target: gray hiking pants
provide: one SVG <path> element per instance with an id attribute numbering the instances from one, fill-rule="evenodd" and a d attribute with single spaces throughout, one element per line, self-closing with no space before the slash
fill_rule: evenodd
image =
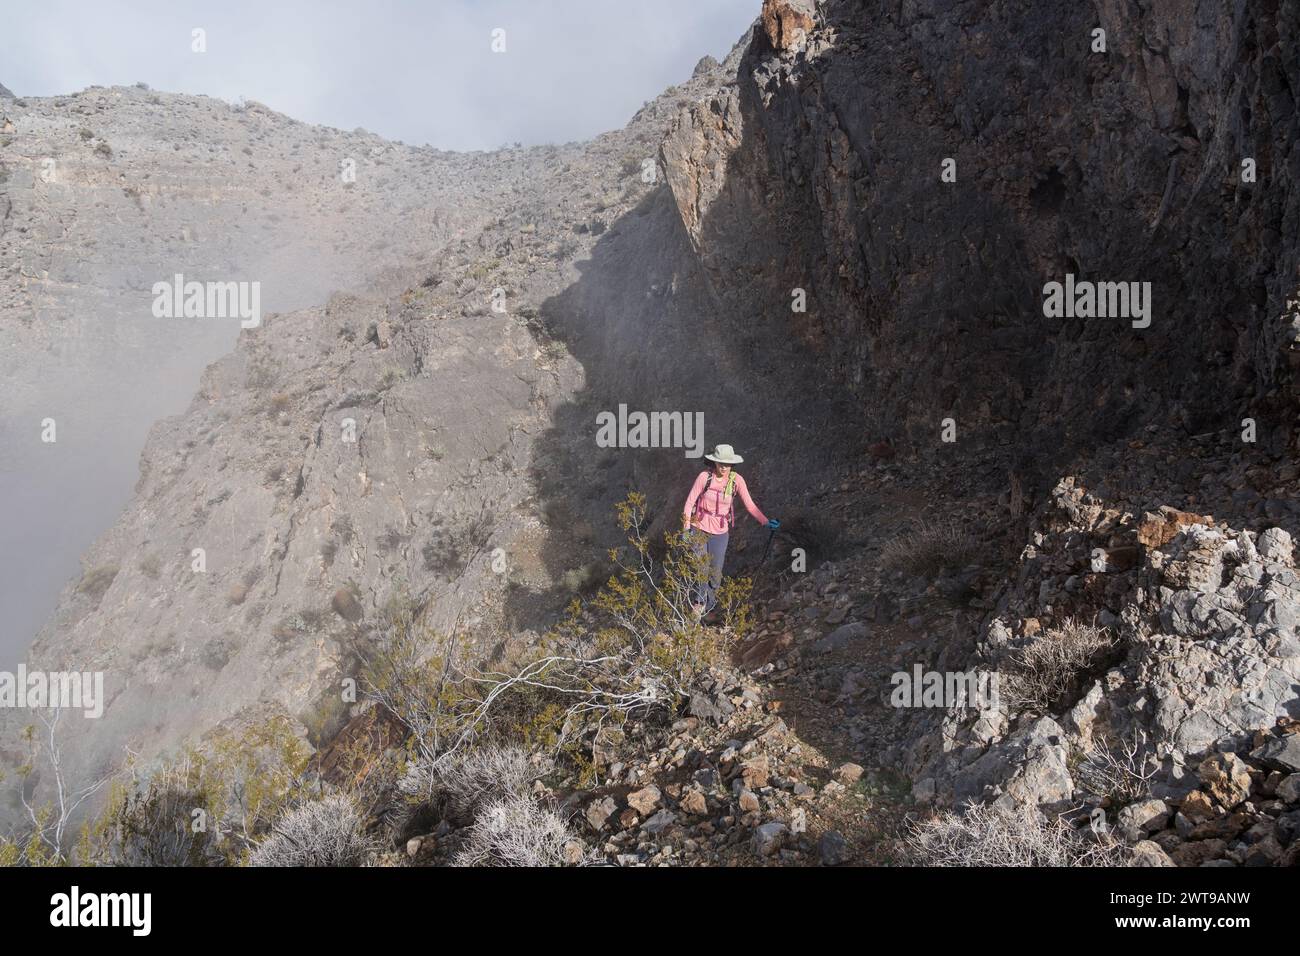
<path id="1" fill-rule="evenodd" d="M 696 530 L 695 545 L 697 553 L 708 554 L 710 568 L 708 578 L 700 584 L 696 594 L 696 603 L 704 606 L 706 614 L 717 604 L 717 593 L 722 581 L 723 567 L 729 539 L 729 532 L 714 534 Z"/>

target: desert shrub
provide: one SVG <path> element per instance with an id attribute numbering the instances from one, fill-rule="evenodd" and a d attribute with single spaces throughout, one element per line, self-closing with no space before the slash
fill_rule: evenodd
<path id="1" fill-rule="evenodd" d="M 0 836 L 0 867 L 48 867 L 65 865 L 67 861 L 63 855 L 54 852 L 42 837 L 42 833 L 48 822 L 50 811 L 45 808 L 37 812 L 37 820 L 32 828 L 25 834 L 17 833 L 6 836 Z"/>
<path id="2" fill-rule="evenodd" d="M 277 818 L 306 798 L 309 752 L 286 716 L 276 716 L 239 732 L 224 729 L 211 734 L 200 747 L 192 747 L 147 777 L 132 769 L 114 784 L 103 812 L 83 827 L 74 858 L 80 864 L 169 866 L 226 865 L 240 864 Z"/>
<path id="3" fill-rule="evenodd" d="M 527 795 L 516 795 L 493 800 L 482 806 L 468 832 L 466 842 L 453 860 L 456 866 L 511 866 L 530 867 L 559 866 L 565 863 L 565 845 L 576 839 L 561 817 L 553 810 Z"/>
<path id="4" fill-rule="evenodd" d="M 533 760 L 527 751 L 515 746 L 487 744 L 476 748 L 458 752 L 443 760 L 432 760 L 419 753 L 409 760 L 398 783 L 398 790 L 408 808 L 405 822 L 449 818 L 459 821 L 469 821 L 480 807 L 491 801 L 527 795 L 533 782 L 551 771 L 554 765 L 548 760 Z"/>
<path id="5" fill-rule="evenodd" d="M 620 171 L 625 176 L 635 176 L 640 174 L 643 161 L 642 157 L 634 153 L 627 153 L 622 158 L 620 165 Z"/>
<path id="6" fill-rule="evenodd" d="M 250 857 L 249 865 L 261 867 L 339 867 L 364 865 L 378 845 L 366 832 L 364 817 L 353 798 L 343 794 L 335 794 L 296 807 L 275 821 L 269 836 L 261 841 Z"/>
<path id="7" fill-rule="evenodd" d="M 1108 630 L 1069 617 L 1059 626 L 1050 629 L 1024 647 L 1012 652 L 1001 670 L 1000 693 L 1013 712 L 1024 710 L 1050 711 L 1075 691 L 1085 675 L 1102 661 L 1116 642 Z"/>
<path id="8" fill-rule="evenodd" d="M 947 867 L 1003 867 L 1121 866 L 1127 864 L 1127 852 L 1121 843 L 1106 835 L 1084 834 L 1074 830 L 1061 818 L 1048 819 L 1033 805 L 1008 806 L 971 804 L 960 811 L 943 813 L 931 819 L 912 824 L 905 842 L 915 862 L 920 865 Z"/>
<path id="9" fill-rule="evenodd" d="M 432 539 L 422 548 L 422 556 L 425 569 L 451 580 L 463 571 L 486 546 L 491 537 L 494 527 L 489 507 L 485 504 L 478 514 L 456 524 L 449 524 L 442 519 L 434 519 Z"/>
<path id="10" fill-rule="evenodd" d="M 629 547 L 609 552 L 616 570 L 592 600 L 572 602 L 564 619 L 511 673 L 478 674 L 477 683 L 483 702 L 475 713 L 476 727 L 490 722 L 488 708 L 494 708 L 496 729 L 548 742 L 561 751 L 593 726 L 618 725 L 631 716 L 643 716 L 658 708 L 671 710 L 687 698 L 713 666 L 723 663 L 732 644 L 750 631 L 749 579 L 726 579 L 718 593 L 719 626 L 707 626 L 697 619 L 694 608 L 694 590 L 708 573 L 708 558 L 695 550 L 687 534 L 668 534 L 663 559 L 657 559 L 646 534 L 645 496 L 633 492 L 617 508 L 619 523 L 628 537 Z"/>
<path id="11" fill-rule="evenodd" d="M 163 770 L 146 781 L 134 778 L 130 784 L 116 783 L 111 790 L 106 808 L 99 818 L 83 832 L 78 854 L 80 861 L 119 866 L 143 866 L 162 867 L 218 865 L 226 858 L 218 844 L 219 829 L 207 825 L 209 799 L 198 765 L 184 760 Z"/>
<path id="12" fill-rule="evenodd" d="M 423 623 L 420 609 L 402 601 L 384 613 L 385 628 L 374 646 L 357 644 L 364 692 L 406 726 L 411 767 L 403 792 L 413 809 L 409 815 L 433 819 L 443 809 L 439 801 L 463 791 L 480 801 L 485 792 L 469 782 L 480 777 L 473 748 L 509 741 L 568 760 L 581 775 L 589 769 L 585 741 L 602 728 L 618 728 L 631 717 L 676 710 L 749 627 L 748 580 L 727 580 L 719 592 L 720 626 L 705 626 L 695 616 L 692 591 L 707 572 L 707 557 L 696 552 L 685 535 L 669 535 L 664 558 L 657 559 L 645 534 L 644 497 L 633 492 L 619 507 L 617 515 L 632 547 L 609 554 L 617 571 L 589 602 L 574 600 L 561 624 L 522 654 L 487 671 L 466 656 L 463 638 L 434 632 Z M 498 774 L 507 766 L 522 768 L 517 758 L 496 755 Z"/>
<path id="13" fill-rule="evenodd" d="M 118 565 L 101 565 L 87 571 L 77 585 L 77 591 L 97 602 L 102 599 L 104 595 L 112 584 L 119 571 Z"/>
<path id="14" fill-rule="evenodd" d="M 412 752 L 430 761 L 441 759 L 451 749 L 459 731 L 470 718 L 475 703 L 464 659 L 467 642 L 458 635 L 448 635 L 430 628 L 424 620 L 422 607 L 412 601 L 405 589 L 397 589 L 382 611 L 383 631 L 375 645 L 356 643 L 351 648 L 361 662 L 360 683 L 366 696 L 382 706 L 408 730 Z"/>
<path id="15" fill-rule="evenodd" d="M 909 529 L 884 544 L 881 553 L 886 566 L 897 568 L 918 576 L 935 576 L 944 568 L 958 568 L 970 563 L 979 553 L 980 541 L 975 535 L 952 522 L 918 522 Z"/>
<path id="16" fill-rule="evenodd" d="M 1133 739 L 1112 741 L 1104 739 L 1096 741 L 1093 750 L 1081 760 L 1073 774 L 1081 789 L 1086 792 L 1109 801 L 1110 806 L 1121 806 L 1150 796 L 1150 782 L 1159 769 L 1158 762 L 1151 760 L 1152 755 L 1135 730 Z"/>
<path id="17" fill-rule="evenodd" d="M 303 617 L 301 613 L 295 613 L 285 617 L 272 627 L 271 633 L 279 646 L 291 644 L 300 638 L 311 633 L 311 628 L 309 624 Z"/>
<path id="18" fill-rule="evenodd" d="M 237 649 L 237 644 L 233 637 L 228 633 L 224 636 L 208 641 L 202 648 L 198 657 L 204 665 L 210 669 L 218 672 L 224 669 Z"/>

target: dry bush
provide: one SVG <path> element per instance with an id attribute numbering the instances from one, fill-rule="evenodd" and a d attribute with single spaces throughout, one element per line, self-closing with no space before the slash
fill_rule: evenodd
<path id="1" fill-rule="evenodd" d="M 1032 805 L 1005 806 L 970 804 L 960 812 L 949 812 L 913 825 L 905 843 L 916 863 L 927 866 L 956 867 L 1001 867 L 1124 866 L 1129 862 L 1125 846 L 1108 835 L 1080 834 L 1059 818 L 1049 820 Z"/>
<path id="2" fill-rule="evenodd" d="M 728 579 L 718 591 L 719 626 L 705 626 L 695 618 L 693 590 L 707 572 L 707 557 L 695 551 L 686 535 L 669 535 L 666 556 L 658 561 L 646 536 L 645 498 L 632 492 L 617 510 L 632 549 L 610 553 L 617 570 L 591 602 L 573 601 L 563 622 L 507 669 L 487 672 L 466 657 L 463 640 L 432 632 L 421 624 L 418 611 L 407 609 L 391 616 L 391 624 L 378 647 L 356 650 L 367 663 L 363 673 L 366 693 L 396 716 L 411 732 L 413 749 L 434 771 L 479 740 L 514 739 L 533 747 L 573 753 L 580 739 L 608 723 L 618 724 L 656 709 L 671 710 L 684 701 L 711 667 L 725 661 L 728 648 L 750 630 L 749 580 Z"/>
<path id="3" fill-rule="evenodd" d="M 77 848 L 78 862 L 91 864 L 206 865 L 238 865 L 276 821 L 308 794 L 306 771 L 311 754 L 287 717 L 277 716 L 238 732 L 224 729 L 211 734 L 201 747 L 188 749 L 180 757 L 146 779 L 136 775 L 115 784 L 104 812 L 84 829 Z"/>
<path id="4" fill-rule="evenodd" d="M 565 864 L 565 845 L 576 838 L 555 811 L 527 795 L 516 795 L 490 801 L 481 807 L 467 835 L 467 841 L 453 861 L 456 866 L 513 866 L 528 867 L 559 866 Z"/>
<path id="5" fill-rule="evenodd" d="M 1069 617 L 1058 627 L 1050 629 L 1029 644 L 1009 655 L 1000 679 L 1000 694 L 1013 713 L 1024 710 L 1050 711 L 1076 689 L 1082 677 L 1098 664 L 1115 643 L 1115 638 L 1105 629 Z"/>
<path id="6" fill-rule="evenodd" d="M 687 699 L 711 668 L 726 661 L 729 648 L 750 630 L 749 579 L 725 579 L 718 593 L 718 626 L 705 626 L 695 617 L 694 592 L 708 573 L 708 558 L 694 548 L 694 539 L 685 533 L 667 535 L 664 556 L 657 559 L 648 537 L 644 495 L 633 492 L 617 506 L 618 519 L 631 547 L 609 552 L 616 571 L 591 601 L 573 601 L 564 619 L 513 672 L 482 672 L 475 676 L 482 701 L 474 718 L 474 731 L 490 725 L 500 732 L 562 751 L 589 732 L 661 709 L 671 710 Z"/>
<path id="7" fill-rule="evenodd" d="M 219 844 L 221 835 L 217 826 L 206 826 L 209 801 L 198 766 L 186 759 L 162 769 L 146 781 L 135 779 L 130 785 L 116 784 L 111 792 L 106 810 L 83 834 L 79 850 L 79 862 L 103 865 L 171 867 L 220 865 L 227 860 Z"/>
<path id="8" fill-rule="evenodd" d="M 467 642 L 460 637 L 435 631 L 424 622 L 422 609 L 403 590 L 395 594 L 383 611 L 384 630 L 377 646 L 354 642 L 351 649 L 362 662 L 361 685 L 366 696 L 387 710 L 409 732 L 414 753 L 431 764 L 456 750 L 465 727 L 472 721 L 476 700 L 466 658 Z"/>
<path id="9" fill-rule="evenodd" d="M 432 760 L 419 753 L 412 755 L 396 787 L 406 806 L 398 828 L 404 830 L 418 819 L 450 819 L 468 822 L 480 807 L 491 801 L 527 795 L 533 783 L 553 769 L 553 763 L 544 759 L 535 760 L 522 748 L 511 746 L 484 745 L 473 749 L 454 753 L 444 760 Z"/>
<path id="10" fill-rule="evenodd" d="M 101 565 L 87 571 L 77 585 L 77 591 L 86 595 L 96 602 L 101 600 L 117 576 L 119 569 L 117 565 Z"/>
<path id="11" fill-rule="evenodd" d="M 342 794 L 334 794 L 293 809 L 275 822 L 270 836 L 261 842 L 250 858 L 249 865 L 261 867 L 339 867 L 364 865 L 376 848 L 376 843 L 366 834 L 364 818 L 353 798 Z"/>
<path id="12" fill-rule="evenodd" d="M 932 577 L 937 575 L 945 568 L 958 568 L 971 563 L 979 554 L 981 542 L 975 535 L 952 522 L 922 522 L 916 523 L 913 527 L 885 543 L 881 551 L 882 562 L 887 566 L 901 569 L 913 575 Z"/>
<path id="13" fill-rule="evenodd" d="M 1111 806 L 1121 806 L 1150 796 L 1150 782 L 1159 770 L 1159 763 L 1152 760 L 1148 749 L 1135 731 L 1132 739 L 1114 742 L 1103 740 L 1097 742 L 1092 752 L 1086 756 L 1076 769 L 1074 776 L 1083 790 L 1096 796 L 1108 799 Z"/>

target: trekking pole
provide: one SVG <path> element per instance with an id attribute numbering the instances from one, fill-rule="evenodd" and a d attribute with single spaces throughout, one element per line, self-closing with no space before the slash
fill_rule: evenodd
<path id="1" fill-rule="evenodd" d="M 751 569 L 751 573 L 759 569 L 765 562 L 770 552 L 773 539 L 777 529 L 770 529 L 769 533 L 762 556 L 758 562 Z"/>

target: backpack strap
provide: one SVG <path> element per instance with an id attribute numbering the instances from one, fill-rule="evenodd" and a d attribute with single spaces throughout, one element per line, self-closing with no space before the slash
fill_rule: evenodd
<path id="1" fill-rule="evenodd" d="M 734 496 L 734 489 L 736 478 L 736 473 L 734 467 L 729 473 L 728 479 L 724 491 L 724 495 L 728 504 L 728 511 L 727 518 L 728 530 L 734 528 L 735 519 Z"/>
<path id="2" fill-rule="evenodd" d="M 697 521 L 701 518 L 704 512 L 704 498 L 708 491 L 711 483 L 711 471 L 705 470 L 700 474 L 705 479 L 703 487 L 695 502 L 693 509 L 693 516 Z"/>
<path id="3" fill-rule="evenodd" d="M 729 506 L 727 520 L 728 529 L 734 527 L 734 490 L 736 473 L 733 469 L 730 473 L 722 494 Z M 705 484 L 695 503 L 694 514 L 697 520 L 704 514 L 704 499 L 711 487 L 714 476 L 711 470 L 706 470 L 703 474 L 705 478 Z"/>

